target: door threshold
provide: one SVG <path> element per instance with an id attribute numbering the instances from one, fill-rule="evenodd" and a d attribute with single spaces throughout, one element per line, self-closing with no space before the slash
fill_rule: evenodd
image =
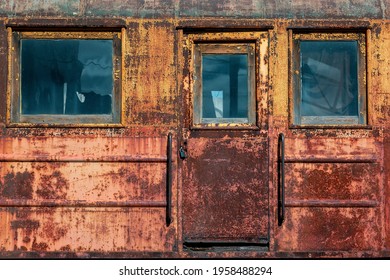
<path id="1" fill-rule="evenodd" d="M 196 240 L 186 241 L 183 243 L 183 247 L 185 250 L 196 251 L 268 251 L 269 241 L 266 239 L 262 239 L 257 242 L 239 241 L 218 241 Z"/>

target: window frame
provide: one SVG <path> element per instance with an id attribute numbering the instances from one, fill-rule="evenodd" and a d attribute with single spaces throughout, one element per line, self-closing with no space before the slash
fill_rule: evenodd
<path id="1" fill-rule="evenodd" d="M 289 30 L 290 52 L 290 57 L 289 61 L 290 69 L 290 73 L 289 77 L 290 81 L 289 97 L 290 103 L 290 127 L 335 127 L 363 127 L 367 126 L 367 55 L 366 40 L 367 36 L 365 32 L 325 32 L 319 31 L 297 32 L 293 32 L 293 30 Z M 357 64 L 358 86 L 357 98 L 358 100 L 358 114 L 354 116 L 301 116 L 301 98 L 302 94 L 301 85 L 301 62 L 300 43 L 303 41 L 322 41 L 327 42 L 346 41 L 357 42 Z"/>
<path id="2" fill-rule="evenodd" d="M 124 29 L 120 30 L 106 31 L 97 31 L 79 30 L 71 29 L 67 30 L 63 29 L 57 30 L 37 30 L 21 29 L 8 27 L 9 60 L 7 102 L 7 127 L 40 127 L 44 126 L 55 127 L 123 127 L 122 120 L 122 67 L 123 63 L 122 58 Z M 113 92 L 111 108 L 111 114 L 77 114 L 73 115 L 49 114 L 38 114 L 34 115 L 21 113 L 21 64 L 20 41 L 23 39 L 31 39 L 64 40 L 68 39 L 89 40 L 113 40 Z"/>
<path id="3" fill-rule="evenodd" d="M 184 48 L 185 66 L 188 71 L 185 75 L 185 78 L 188 73 L 188 86 L 183 87 L 187 96 L 185 100 L 186 108 L 186 125 L 192 130 L 259 130 L 267 128 L 267 120 L 268 108 L 267 106 L 268 94 L 269 42 L 269 31 L 237 31 L 239 32 L 217 30 L 213 31 L 199 31 L 187 30 L 184 33 Z M 251 93 L 252 103 L 248 109 L 248 122 L 223 122 L 201 123 L 195 112 L 195 100 L 199 92 L 196 91 L 195 58 L 195 46 L 198 44 L 219 44 L 223 45 L 236 44 L 254 44 L 254 56 L 253 83 L 251 87 Z"/>
<path id="4" fill-rule="evenodd" d="M 233 125 L 245 124 L 254 125 L 256 120 L 255 119 L 255 54 L 255 43 L 195 43 L 194 60 L 194 78 L 194 125 L 230 124 Z M 247 107 L 248 113 L 246 118 L 203 118 L 203 89 L 202 84 L 203 80 L 202 75 L 203 70 L 202 55 L 204 54 L 219 54 L 223 55 L 234 54 L 248 54 L 248 102 Z"/>

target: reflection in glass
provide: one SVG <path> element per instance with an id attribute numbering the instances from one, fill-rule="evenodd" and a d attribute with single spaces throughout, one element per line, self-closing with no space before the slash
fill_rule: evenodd
<path id="1" fill-rule="evenodd" d="M 202 118 L 248 118 L 248 56 L 245 54 L 203 54 L 202 59 Z"/>
<path id="2" fill-rule="evenodd" d="M 21 114 L 112 114 L 113 77 L 113 40 L 79 40 L 71 39 L 47 40 L 21 39 Z"/>
<path id="3" fill-rule="evenodd" d="M 358 46 L 356 41 L 304 41 L 300 43 L 301 65 L 301 116 L 356 116 L 358 113 L 358 68 L 357 55 Z"/>

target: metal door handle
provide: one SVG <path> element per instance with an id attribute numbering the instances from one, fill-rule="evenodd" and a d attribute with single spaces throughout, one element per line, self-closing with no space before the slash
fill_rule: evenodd
<path id="1" fill-rule="evenodd" d="M 171 212 L 172 204 L 171 200 L 172 192 L 172 133 L 168 133 L 167 150 L 167 167 L 166 188 L 166 225 L 168 226 L 170 225 L 172 221 Z"/>
<path id="2" fill-rule="evenodd" d="M 280 227 L 283 223 L 285 219 L 285 165 L 285 138 L 283 133 L 280 133 L 278 139 L 278 224 Z"/>

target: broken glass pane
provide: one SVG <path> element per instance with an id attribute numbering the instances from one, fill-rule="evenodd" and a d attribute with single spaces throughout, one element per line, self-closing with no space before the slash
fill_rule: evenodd
<path id="1" fill-rule="evenodd" d="M 112 114 L 113 79 L 113 40 L 89 40 L 61 39 L 57 40 L 27 39 L 21 39 L 21 114 L 67 114 L 71 115 L 78 114 Z"/>
<path id="2" fill-rule="evenodd" d="M 202 118 L 248 118 L 248 98 L 249 94 L 248 85 L 248 56 L 245 54 L 203 54 L 202 59 Z"/>
<path id="3" fill-rule="evenodd" d="M 301 79 L 301 116 L 358 116 L 358 45 L 356 41 L 303 41 L 300 43 Z"/>

